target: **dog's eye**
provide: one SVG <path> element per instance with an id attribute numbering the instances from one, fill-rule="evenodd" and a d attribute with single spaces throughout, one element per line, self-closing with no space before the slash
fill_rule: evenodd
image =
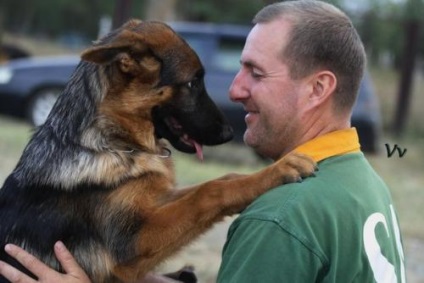
<path id="1" fill-rule="evenodd" d="M 196 88 L 198 86 L 199 82 L 200 81 L 196 78 L 194 79 L 186 84 L 186 85 L 189 89 Z"/>

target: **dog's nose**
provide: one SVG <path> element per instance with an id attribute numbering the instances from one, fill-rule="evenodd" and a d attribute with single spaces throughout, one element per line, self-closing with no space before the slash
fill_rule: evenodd
<path id="1" fill-rule="evenodd" d="M 234 132 L 233 128 L 229 125 L 224 125 L 222 130 L 221 137 L 224 143 L 225 142 L 232 140 L 234 136 Z"/>

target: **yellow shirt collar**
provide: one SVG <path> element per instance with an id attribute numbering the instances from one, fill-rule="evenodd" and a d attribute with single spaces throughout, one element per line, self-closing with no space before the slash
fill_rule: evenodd
<path id="1" fill-rule="evenodd" d="M 322 160 L 333 156 L 346 154 L 351 153 L 360 152 L 360 146 L 358 137 L 357 132 L 355 128 L 350 128 L 348 129 L 335 131 L 318 137 L 307 142 L 297 147 L 294 151 L 308 155 L 313 158 L 317 162 L 322 161 Z"/>

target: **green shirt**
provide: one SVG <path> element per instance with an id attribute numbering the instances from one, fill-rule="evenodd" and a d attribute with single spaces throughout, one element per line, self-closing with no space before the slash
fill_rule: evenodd
<path id="1" fill-rule="evenodd" d="M 238 282 L 242 283 L 283 282 L 405 282 L 403 262 L 403 254 L 398 226 L 389 191 L 384 183 L 371 167 L 361 152 L 341 146 L 341 150 L 325 149 L 332 143 L 325 143 L 326 136 L 318 142 L 312 140 L 306 150 L 298 150 L 312 155 L 320 160 L 318 176 L 309 178 L 301 182 L 278 187 L 261 196 L 244 211 L 234 222 L 229 229 L 227 242 L 224 247 L 221 267 L 218 276 L 218 282 Z M 356 131 L 348 130 L 347 135 L 353 141 L 357 140 Z M 324 152 L 323 156 L 317 158 L 317 151 Z"/>

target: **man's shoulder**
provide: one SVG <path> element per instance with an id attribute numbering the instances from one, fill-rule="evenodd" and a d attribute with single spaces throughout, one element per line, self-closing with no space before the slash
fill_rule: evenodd
<path id="1" fill-rule="evenodd" d="M 316 210 L 328 210 L 328 213 L 333 213 L 333 205 L 345 202 L 348 206 L 352 190 L 364 181 L 364 175 L 369 175 L 366 182 L 379 179 L 367 162 L 362 153 L 356 153 L 329 158 L 319 163 L 319 170 L 314 177 L 305 178 L 302 182 L 282 185 L 271 190 L 258 198 L 241 214 L 241 218 L 254 218 L 260 220 L 273 220 L 296 219 L 301 216 L 306 217 L 316 214 Z M 303 211 L 299 215 L 299 210 Z"/>
<path id="2" fill-rule="evenodd" d="M 320 196 L 318 193 L 317 186 L 319 186 L 319 182 L 316 177 L 312 177 L 306 179 L 301 182 L 282 185 L 272 189 L 258 198 L 241 213 L 238 219 L 252 219 L 277 222 L 291 214 L 293 210 L 300 204 L 304 206 L 310 201 L 316 201 Z"/>

